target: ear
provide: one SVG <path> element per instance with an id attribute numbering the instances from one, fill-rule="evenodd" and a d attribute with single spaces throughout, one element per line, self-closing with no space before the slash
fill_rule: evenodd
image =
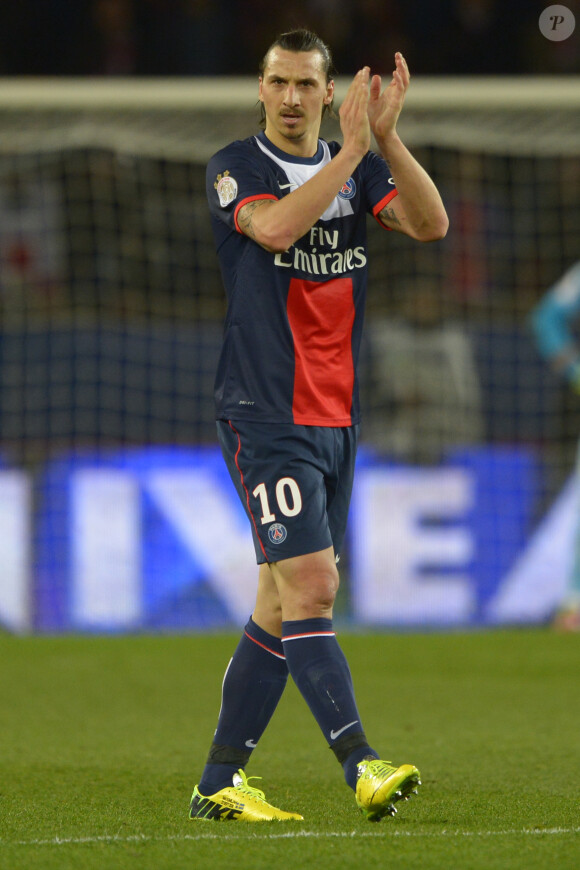
<path id="1" fill-rule="evenodd" d="M 259 80 L 259 89 L 258 94 L 260 103 L 261 102 L 263 102 L 262 87 L 263 89 L 263 79 L 260 75 Z"/>
<path id="2" fill-rule="evenodd" d="M 334 96 L 334 89 L 335 85 L 334 80 L 330 80 L 327 85 L 326 90 L 325 96 L 323 101 L 325 105 L 329 105 L 332 103 Z"/>

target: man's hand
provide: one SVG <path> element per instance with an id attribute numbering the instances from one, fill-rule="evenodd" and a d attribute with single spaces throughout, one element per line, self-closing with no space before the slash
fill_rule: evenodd
<path id="1" fill-rule="evenodd" d="M 340 123 L 343 136 L 343 151 L 351 151 L 361 159 L 366 154 L 370 147 L 370 130 L 368 110 L 369 100 L 369 85 L 370 67 L 364 67 L 355 76 L 349 87 L 339 110 Z"/>
<path id="2" fill-rule="evenodd" d="M 378 142 L 387 140 L 396 130 L 396 123 L 403 107 L 405 96 L 409 85 L 410 75 L 405 58 L 399 51 L 395 55 L 395 69 L 390 83 L 381 94 L 381 76 L 373 75 L 370 86 L 370 96 L 368 106 L 368 115 L 371 129 Z"/>

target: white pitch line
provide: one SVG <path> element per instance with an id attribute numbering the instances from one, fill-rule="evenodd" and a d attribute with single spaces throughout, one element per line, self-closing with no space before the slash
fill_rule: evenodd
<path id="1" fill-rule="evenodd" d="M 417 838 L 454 838 L 469 837 L 482 838 L 502 836 L 523 836 L 580 834 L 580 827 L 562 828 L 531 828 L 481 831 L 443 830 L 430 832 L 393 830 L 340 832 L 294 831 L 274 833 L 247 831 L 253 840 L 258 839 L 266 840 L 304 838 L 322 839 L 327 838 L 342 838 L 346 839 L 390 837 Z M 197 834 L 170 835 L 163 837 L 140 834 L 127 836 L 107 835 L 70 838 L 58 837 L 47 839 L 38 839 L 11 841 L 0 838 L 0 847 L 9 845 L 28 846 L 50 846 L 79 845 L 103 843 L 168 842 L 207 840 L 226 840 L 225 832 L 219 832 L 201 832 Z M 244 839 L 236 835 L 232 840 Z"/>

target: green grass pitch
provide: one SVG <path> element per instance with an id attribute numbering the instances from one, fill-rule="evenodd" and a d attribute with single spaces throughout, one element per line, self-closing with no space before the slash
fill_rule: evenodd
<path id="1" fill-rule="evenodd" d="M 145 870 L 274 870 L 278 868 L 370 868 L 411 867 L 420 870 L 580 868 L 580 637 L 527 630 L 434 634 L 338 634 L 349 659 L 366 732 L 383 757 L 398 762 L 411 761 L 421 769 L 423 782 L 419 796 L 401 805 L 397 816 L 372 825 L 360 816 L 338 766 L 293 684 L 288 689 L 246 772 L 264 777 L 259 784 L 273 804 L 303 813 L 304 823 L 238 823 L 190 822 L 187 817 L 189 797 L 198 778 L 215 725 L 223 672 L 237 639 L 234 635 L 28 638 L 0 637 L 0 870 L 100 870 L 134 868 Z"/>

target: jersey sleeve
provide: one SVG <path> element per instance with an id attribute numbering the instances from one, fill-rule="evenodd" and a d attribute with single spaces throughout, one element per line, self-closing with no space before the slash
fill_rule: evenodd
<path id="1" fill-rule="evenodd" d="M 278 196 L 273 192 L 271 184 L 260 160 L 254 152 L 251 145 L 247 140 L 234 143 L 215 154 L 208 163 L 206 174 L 206 190 L 211 215 L 226 224 L 230 229 L 241 232 L 237 222 L 237 216 L 242 206 L 249 202 L 257 200 L 277 200 Z"/>
<path id="2" fill-rule="evenodd" d="M 391 200 L 397 195 L 397 190 L 388 166 L 384 158 L 372 151 L 368 151 L 362 163 L 363 181 L 367 203 L 367 209 L 378 221 L 378 215 L 387 204 Z"/>

